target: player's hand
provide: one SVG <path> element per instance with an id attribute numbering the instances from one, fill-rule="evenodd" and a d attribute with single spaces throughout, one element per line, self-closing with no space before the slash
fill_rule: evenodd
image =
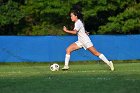
<path id="1" fill-rule="evenodd" d="M 90 32 L 86 32 L 88 31 L 85 32 L 88 36 Z"/>
<path id="2" fill-rule="evenodd" d="M 63 31 L 66 32 L 67 32 L 67 29 L 64 25 L 63 27 Z"/>

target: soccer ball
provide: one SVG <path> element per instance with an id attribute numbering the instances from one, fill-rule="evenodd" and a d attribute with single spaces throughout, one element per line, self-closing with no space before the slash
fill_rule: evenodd
<path id="1" fill-rule="evenodd" d="M 55 63 L 51 65 L 50 68 L 51 71 L 58 71 L 59 69 L 59 65 L 56 63 Z"/>

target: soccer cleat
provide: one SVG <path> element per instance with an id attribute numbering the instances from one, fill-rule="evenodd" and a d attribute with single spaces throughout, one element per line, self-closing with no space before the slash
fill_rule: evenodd
<path id="1" fill-rule="evenodd" d="M 62 69 L 63 70 L 68 70 L 69 68 L 69 66 L 65 65 L 64 66 Z"/>
<path id="2" fill-rule="evenodd" d="M 111 71 L 114 71 L 114 67 L 112 62 L 111 60 L 109 64 Z"/>

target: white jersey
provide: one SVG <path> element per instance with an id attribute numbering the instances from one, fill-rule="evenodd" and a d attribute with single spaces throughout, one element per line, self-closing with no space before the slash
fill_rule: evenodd
<path id="1" fill-rule="evenodd" d="M 85 29 L 83 24 L 79 18 L 75 23 L 75 25 L 74 30 L 79 31 L 77 33 L 78 37 L 78 41 L 84 44 L 89 43 L 87 42 L 91 42 L 91 41 L 89 37 L 85 32 Z"/>

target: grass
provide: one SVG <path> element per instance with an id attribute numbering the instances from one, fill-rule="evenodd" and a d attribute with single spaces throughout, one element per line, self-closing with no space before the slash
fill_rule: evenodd
<path id="1" fill-rule="evenodd" d="M 70 66 L 70 70 L 68 71 L 59 71 L 53 72 L 49 70 L 49 67 L 51 63 L 1 63 L 0 66 L 0 93 L 139 93 L 140 91 L 140 62 L 138 61 L 133 62 L 129 61 L 128 63 L 126 62 L 119 62 L 115 61 L 114 63 L 115 69 L 113 72 L 109 70 L 107 65 L 100 63 L 87 62 L 83 62 L 71 63 Z M 63 63 L 59 63 L 61 68 Z"/>

